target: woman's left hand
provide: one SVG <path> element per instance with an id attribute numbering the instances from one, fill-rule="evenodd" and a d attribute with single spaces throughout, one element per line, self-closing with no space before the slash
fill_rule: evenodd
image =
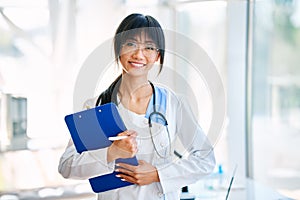
<path id="1" fill-rule="evenodd" d="M 150 184 L 154 182 L 159 182 L 159 178 L 157 170 L 155 167 L 145 161 L 141 160 L 138 161 L 139 165 L 135 166 L 123 163 L 118 163 L 117 166 L 121 167 L 114 170 L 121 173 L 116 176 L 122 179 L 124 181 L 130 182 L 141 186 Z"/>

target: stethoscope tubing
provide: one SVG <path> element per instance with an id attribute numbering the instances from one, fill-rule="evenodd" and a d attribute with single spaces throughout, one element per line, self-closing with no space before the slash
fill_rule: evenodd
<path id="1" fill-rule="evenodd" d="M 171 156 L 171 139 L 170 134 L 168 128 L 168 123 L 166 117 L 161 113 L 156 110 L 156 97 L 155 88 L 152 82 L 149 81 L 150 86 L 151 85 L 153 96 L 153 101 L 152 103 L 153 107 L 153 111 L 149 114 L 148 121 L 149 132 L 150 134 L 152 143 L 155 151 L 158 156 L 162 158 L 167 158 L 170 154 Z M 165 156 L 161 155 L 158 150 L 155 144 L 152 132 L 151 130 L 152 126 L 152 122 L 151 117 L 155 115 L 157 115 L 161 117 L 164 122 L 163 124 L 166 128 L 168 134 L 169 150 L 169 154 L 168 154 Z M 96 105 L 97 107 L 99 103 L 100 105 L 101 99 L 101 94 L 96 101 Z M 114 91 L 114 88 L 113 89 Z"/>

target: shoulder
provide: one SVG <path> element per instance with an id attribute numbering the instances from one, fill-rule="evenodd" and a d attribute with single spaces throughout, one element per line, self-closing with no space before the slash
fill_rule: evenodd
<path id="1" fill-rule="evenodd" d="M 160 97 L 165 98 L 166 101 L 169 102 L 170 105 L 179 105 L 181 101 L 182 97 L 182 95 L 178 94 L 174 91 L 172 89 L 160 84 L 154 84 L 155 86 L 155 91 L 157 96 Z"/>

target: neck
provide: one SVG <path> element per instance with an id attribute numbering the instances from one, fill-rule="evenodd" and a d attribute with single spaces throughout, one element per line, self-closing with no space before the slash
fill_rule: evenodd
<path id="1" fill-rule="evenodd" d="M 120 85 L 119 92 L 120 93 L 122 97 L 127 97 L 131 99 L 137 99 L 142 98 L 149 95 L 149 88 L 151 89 L 148 81 L 147 78 L 143 77 L 140 77 L 136 78 L 130 77 L 125 74 L 122 75 L 122 80 Z"/>

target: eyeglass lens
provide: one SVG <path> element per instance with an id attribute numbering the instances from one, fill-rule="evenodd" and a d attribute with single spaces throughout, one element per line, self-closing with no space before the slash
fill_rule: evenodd
<path id="1" fill-rule="evenodd" d="M 154 43 L 140 43 L 129 41 L 128 41 L 124 43 L 126 44 L 122 44 L 124 53 L 130 53 L 134 52 L 139 49 L 141 49 L 143 51 L 144 55 L 146 55 L 150 56 L 156 54 L 158 51 L 158 49 Z"/>

